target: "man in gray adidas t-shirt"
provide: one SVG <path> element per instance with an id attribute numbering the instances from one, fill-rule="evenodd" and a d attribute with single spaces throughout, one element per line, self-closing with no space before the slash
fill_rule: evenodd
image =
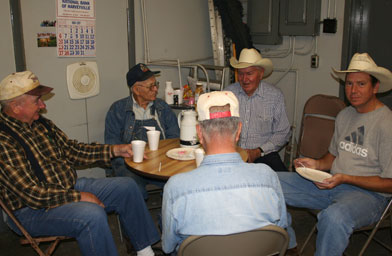
<path id="1" fill-rule="evenodd" d="M 346 96 L 351 105 L 340 112 L 337 117 L 335 125 L 335 131 L 327 154 L 320 159 L 300 158 L 295 160 L 295 165 L 321 170 L 330 170 L 332 177 L 324 179 L 322 183 L 309 181 L 295 173 L 278 173 L 287 205 L 320 210 L 317 226 L 318 231 L 315 255 L 342 255 L 348 244 L 350 236 L 355 229 L 374 223 L 379 219 L 391 196 L 392 190 L 392 162 L 391 158 L 392 146 L 392 111 L 376 98 L 376 93 L 389 91 L 392 87 L 392 73 L 388 70 L 378 66 L 367 53 L 361 54 L 356 53 L 353 57 L 347 70 L 343 71 L 332 70 L 337 77 L 345 82 L 345 90 Z M 291 226 L 287 229 L 290 237 L 289 248 L 295 249 L 296 243 L 294 231 Z"/>

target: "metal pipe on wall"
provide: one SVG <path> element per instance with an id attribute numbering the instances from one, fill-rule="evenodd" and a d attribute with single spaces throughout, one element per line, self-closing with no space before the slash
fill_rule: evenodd
<path id="1" fill-rule="evenodd" d="M 136 63 L 135 48 L 135 21 L 134 16 L 135 18 L 134 11 L 134 0 L 128 0 L 127 16 L 127 20 L 128 40 L 128 60 L 129 68 L 133 67 Z"/>
<path id="2" fill-rule="evenodd" d="M 12 30 L 13 40 L 14 52 L 16 71 L 18 72 L 27 70 L 26 69 L 26 65 L 24 45 L 23 32 L 22 23 L 22 19 L 20 5 L 20 0 L 9 0 L 10 6 L 10 13 Z"/>
<path id="3" fill-rule="evenodd" d="M 289 142 L 291 145 L 290 152 L 289 167 L 291 168 L 296 152 L 294 152 L 294 148 L 296 143 L 296 139 L 297 127 L 296 122 L 297 118 L 298 102 L 298 95 L 299 77 L 298 70 L 291 67 L 288 69 L 278 68 L 274 68 L 274 72 L 282 72 L 285 74 L 291 72 L 295 74 L 295 85 L 294 90 L 295 88 L 294 97 L 294 109 L 292 126 L 292 130 L 291 141 Z M 281 78 L 279 80 L 275 85 L 280 82 Z"/>

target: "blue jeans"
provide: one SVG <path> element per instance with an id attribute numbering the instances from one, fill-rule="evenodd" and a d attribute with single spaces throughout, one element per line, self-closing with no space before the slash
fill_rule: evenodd
<path id="1" fill-rule="evenodd" d="M 326 255 L 324 256 L 342 255 L 348 244 L 351 235 L 355 229 L 374 223 L 379 219 L 388 202 L 389 198 L 383 196 L 375 192 L 373 192 L 351 185 L 343 184 L 329 190 L 322 190 L 317 188 L 314 183 L 303 178 L 296 173 L 284 172 L 277 172 L 281 184 L 285 199 L 287 205 L 304 208 L 321 210 L 318 215 L 317 229 L 318 233 L 316 243 L 316 250 L 315 255 Z M 291 226 L 291 216 L 288 217 L 289 224 L 288 233 L 290 237 L 289 248 L 296 247 L 296 240 L 295 233 Z"/>
<path id="2" fill-rule="evenodd" d="M 105 209 L 96 204 L 87 202 L 78 202 L 68 203 L 58 207 L 50 209 L 41 209 L 37 210 L 27 207 L 14 211 L 15 215 L 26 229 L 33 236 L 67 236 L 76 238 L 80 249 L 83 255 L 118 255 L 108 222 L 107 213 L 112 212 L 118 213 L 124 231 L 129 238 L 135 250 L 140 250 L 160 240 L 160 236 L 148 211 L 136 184 L 132 179 L 124 177 L 93 179 L 82 178 L 78 179 L 75 185 L 75 190 L 93 193 L 104 203 Z M 20 235 L 21 233 L 12 221 L 8 219 L 9 226 Z"/>

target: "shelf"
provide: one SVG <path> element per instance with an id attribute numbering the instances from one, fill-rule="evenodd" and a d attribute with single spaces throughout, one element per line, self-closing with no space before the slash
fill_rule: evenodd
<path id="1" fill-rule="evenodd" d="M 189 105 L 182 103 L 184 104 L 173 105 L 175 104 L 169 104 L 169 106 L 173 109 L 184 110 L 188 110 L 195 109 L 195 105 Z"/>

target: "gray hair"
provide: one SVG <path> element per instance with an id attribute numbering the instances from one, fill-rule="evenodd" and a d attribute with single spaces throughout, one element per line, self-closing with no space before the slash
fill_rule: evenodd
<path id="1" fill-rule="evenodd" d="M 238 126 L 240 121 L 239 117 L 225 117 L 223 118 L 219 118 L 207 120 L 200 121 L 199 125 L 200 125 L 202 132 L 204 140 L 208 143 L 217 137 L 223 137 L 227 138 L 231 140 L 234 145 L 235 141 L 236 134 L 238 130 Z M 209 112 L 212 113 L 230 111 L 230 104 L 227 104 L 223 106 L 212 106 L 209 108 Z"/>
<path id="2" fill-rule="evenodd" d="M 208 120 L 200 121 L 200 123 L 199 124 L 202 130 L 204 139 L 208 143 L 214 139 L 214 137 L 221 136 L 227 136 L 229 140 L 230 138 L 234 144 L 235 142 L 235 137 L 238 130 L 238 125 L 240 121 L 239 117 L 228 117 L 224 118 L 220 118 Z"/>
<path id="3" fill-rule="evenodd" d="M 2 110 L 5 110 L 11 106 L 9 105 L 13 102 L 15 102 L 19 104 L 24 101 L 25 94 L 23 94 L 14 98 L 0 101 L 0 105 Z"/>

